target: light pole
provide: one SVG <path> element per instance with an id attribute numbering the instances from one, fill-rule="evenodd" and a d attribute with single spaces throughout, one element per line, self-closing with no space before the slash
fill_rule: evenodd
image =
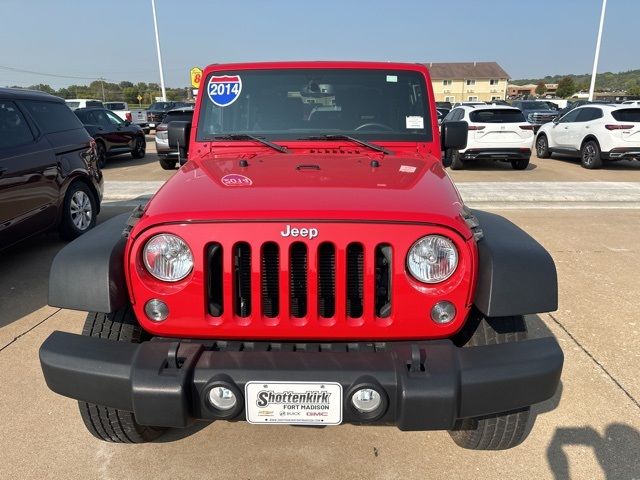
<path id="1" fill-rule="evenodd" d="M 598 63 L 601 43 L 601 38 L 602 34 L 605 15 L 606 7 L 607 0 L 603 0 L 599 28 L 597 38 L 596 46 L 595 55 L 592 73 L 589 92 L 589 101 L 593 101 L 597 70 Z"/>
<path id="2" fill-rule="evenodd" d="M 158 62 L 159 66 L 161 87 L 162 95 L 162 100 L 166 102 L 166 93 L 164 81 L 162 62 L 160 47 L 159 37 L 158 30 L 155 4 L 155 0 L 151 0 L 152 6 L 154 25 L 156 43 Z"/>

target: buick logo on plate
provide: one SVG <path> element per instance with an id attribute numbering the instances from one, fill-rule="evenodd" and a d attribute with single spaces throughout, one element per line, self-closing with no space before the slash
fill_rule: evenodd
<path id="1" fill-rule="evenodd" d="M 319 234 L 318 229 L 313 227 L 305 228 L 292 228 L 291 225 L 286 225 L 284 229 L 279 233 L 283 237 L 304 237 L 310 240 L 316 238 Z"/>

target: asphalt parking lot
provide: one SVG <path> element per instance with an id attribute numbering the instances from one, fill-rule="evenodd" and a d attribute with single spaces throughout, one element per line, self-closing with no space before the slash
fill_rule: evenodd
<path id="1" fill-rule="evenodd" d="M 495 209 L 526 230 L 548 249 L 555 260 L 559 274 L 560 304 L 557 312 L 527 318 L 530 329 L 537 336 L 556 335 L 566 356 L 561 387 L 551 400 L 535 407 L 536 422 L 527 441 L 517 448 L 502 452 L 473 452 L 458 449 L 444 432 L 401 432 L 392 427 L 355 427 L 347 425 L 322 429 L 283 426 L 257 427 L 242 423 L 200 424 L 186 431 L 172 431 L 154 443 L 143 445 L 114 445 L 96 441 L 83 427 L 75 402 L 51 393 L 43 382 L 36 350 L 53 330 L 80 332 L 85 315 L 46 306 L 47 272 L 54 255 L 64 245 L 53 232 L 31 240 L 7 251 L 0 262 L 0 361 L 4 368 L 0 369 L 0 478 L 138 479 L 149 478 L 289 478 L 301 476 L 316 478 L 375 478 L 384 479 L 443 478 L 503 479 L 507 478 L 640 479 L 640 338 L 639 299 L 640 243 L 636 235 L 640 221 L 640 208 L 626 208 L 600 202 L 580 202 L 580 208 L 554 201 L 513 209 L 513 203 L 493 204 L 487 196 L 482 208 Z M 549 182 L 600 182 L 605 192 L 616 191 L 610 182 L 632 185 L 640 181 L 640 164 L 618 163 L 598 171 L 583 170 L 576 161 L 534 159 L 528 170 L 516 172 L 508 165 L 481 164 L 451 175 L 471 193 L 476 182 L 499 182 L 498 189 L 507 184 L 532 182 L 530 188 L 549 189 Z M 112 159 L 105 170 L 106 183 L 163 181 L 172 174 L 160 169 L 151 144 L 147 158 L 132 161 L 128 155 Z M 117 198 L 105 205 L 100 221 L 130 208 Z"/>

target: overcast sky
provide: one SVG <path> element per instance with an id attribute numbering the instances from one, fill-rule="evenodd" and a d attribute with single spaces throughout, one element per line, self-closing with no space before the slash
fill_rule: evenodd
<path id="1" fill-rule="evenodd" d="M 586 73 L 591 71 L 601 4 L 601 0 L 325 0 L 180 0 L 156 0 L 166 85 L 173 87 L 186 86 L 189 82 L 188 70 L 193 66 L 232 61 L 295 60 L 373 60 L 418 62 L 429 61 L 497 61 L 514 79 L 566 73 Z M 0 86 L 47 83 L 56 88 L 74 83 L 84 84 L 99 76 L 116 82 L 121 80 L 159 82 L 151 6 L 151 0 L 0 0 L 3 16 L 0 29 Z M 637 51 L 640 0 L 608 0 L 599 71 L 620 71 L 640 68 L 640 56 Z M 8 68 L 89 79 L 76 79 L 17 72 Z"/>

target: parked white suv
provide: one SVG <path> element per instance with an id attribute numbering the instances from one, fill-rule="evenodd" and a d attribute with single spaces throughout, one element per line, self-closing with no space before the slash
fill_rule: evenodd
<path id="1" fill-rule="evenodd" d="M 497 161 L 510 162 L 513 168 L 517 170 L 527 169 L 533 145 L 533 132 L 534 126 L 526 121 L 522 112 L 518 109 L 509 106 L 493 105 L 483 105 L 473 106 L 463 105 L 453 109 L 443 120 L 443 124 L 449 121 L 466 121 L 469 126 L 469 132 L 467 146 L 464 150 L 445 152 L 451 156 L 451 168 L 455 170 L 462 169 L 466 162 L 478 159 L 492 159 Z"/>
<path id="2" fill-rule="evenodd" d="M 640 107 L 623 105 L 600 105 L 590 104 L 573 109 L 558 119 L 541 127 L 536 137 L 536 151 L 539 158 L 548 158 L 552 153 L 556 153 L 579 157 L 584 168 L 592 169 L 601 168 L 603 160 L 640 159 Z"/>
<path id="3" fill-rule="evenodd" d="M 71 110 L 75 110 L 79 108 L 105 108 L 102 102 L 98 100 L 94 99 L 66 99 L 65 102 Z"/>

